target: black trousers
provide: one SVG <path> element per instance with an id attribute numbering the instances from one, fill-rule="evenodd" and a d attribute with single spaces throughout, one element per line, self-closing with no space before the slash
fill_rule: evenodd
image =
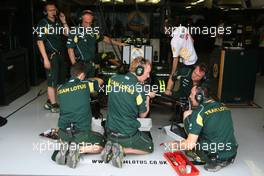
<path id="1" fill-rule="evenodd" d="M 258 50 L 258 67 L 257 72 L 261 74 L 263 77 L 264 73 L 264 47 L 259 47 Z"/>

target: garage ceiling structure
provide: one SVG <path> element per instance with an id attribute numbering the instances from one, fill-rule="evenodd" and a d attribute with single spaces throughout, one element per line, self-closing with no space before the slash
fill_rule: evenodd
<path id="1" fill-rule="evenodd" d="M 61 3 L 66 4 L 72 4 L 85 5 L 85 6 L 89 5 L 93 5 L 97 3 L 102 3 L 107 6 L 108 5 L 132 5 L 136 3 L 140 5 L 162 5 L 167 5 L 181 7 L 185 8 L 187 7 L 194 8 L 198 7 L 217 8 L 230 8 L 247 9 L 260 9 L 264 8 L 264 1 L 262 0 L 66 0 L 57 0 Z"/>

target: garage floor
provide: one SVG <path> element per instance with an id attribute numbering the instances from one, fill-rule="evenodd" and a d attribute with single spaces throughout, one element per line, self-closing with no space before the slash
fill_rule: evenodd
<path id="1" fill-rule="evenodd" d="M 159 128 L 169 124 L 169 119 L 172 114 L 171 110 L 156 107 L 152 108 L 151 115 L 153 122 L 152 135 L 155 145 L 155 152 L 149 155 L 139 156 L 127 156 L 122 169 L 115 168 L 108 164 L 101 163 L 100 159 L 100 155 L 84 155 L 76 169 L 71 169 L 65 166 L 60 166 L 51 161 L 50 157 L 53 150 L 52 146 L 53 142 L 38 136 L 39 133 L 56 126 L 58 118 L 58 114 L 53 114 L 43 109 L 43 105 L 46 100 L 46 95 L 42 95 L 34 101 L 10 117 L 6 126 L 0 128 L 0 175 L 91 175 L 98 176 L 102 175 L 106 176 L 143 175 L 159 176 L 163 175 L 170 176 L 176 175 L 175 171 L 165 161 L 163 157 L 164 148 L 159 146 L 161 142 L 173 140 Z M 208 175 L 231 176 L 237 175 L 242 176 L 264 176 L 264 154 L 263 150 L 264 142 L 264 110 L 253 108 L 234 108 L 232 112 L 236 135 L 239 146 L 237 159 L 233 165 L 227 167 L 216 173 L 210 173 L 205 171 L 202 167 L 198 166 L 202 176 Z M 45 90 L 45 82 L 37 87 L 33 87 L 30 92 L 15 101 L 8 106 L 4 107 L 0 107 L 0 115 L 4 117 L 36 96 L 40 89 Z M 257 77 L 255 101 L 260 106 L 264 107 L 264 77 Z"/>

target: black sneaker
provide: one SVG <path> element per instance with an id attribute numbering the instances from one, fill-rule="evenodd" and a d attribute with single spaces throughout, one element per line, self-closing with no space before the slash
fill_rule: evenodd
<path id="1" fill-rule="evenodd" d="M 50 100 L 47 100 L 45 104 L 44 105 L 44 109 L 49 110 L 51 109 L 51 104 Z"/>
<path id="2" fill-rule="evenodd" d="M 102 152 L 102 156 L 101 156 L 103 161 L 105 162 L 103 163 L 109 163 L 109 162 L 112 158 L 113 157 L 112 146 L 113 145 L 111 141 L 107 141 L 107 143 L 106 143 L 104 148 Z"/>
<path id="3" fill-rule="evenodd" d="M 225 167 L 234 162 L 234 160 L 230 161 L 226 161 L 218 162 L 220 161 L 214 162 L 210 162 L 205 164 L 204 167 L 206 171 L 211 172 L 216 172 Z"/>
<path id="4" fill-rule="evenodd" d="M 80 155 L 79 148 L 78 144 L 77 144 L 73 142 L 71 142 L 69 149 L 69 154 L 67 156 L 67 166 L 69 166 L 71 168 L 76 168 L 77 165 L 80 159 Z"/>
<path id="5" fill-rule="evenodd" d="M 112 165 L 118 168 L 122 168 L 123 161 L 124 157 L 123 147 L 119 144 L 117 143 L 113 143 L 112 148 L 113 155 L 112 160 Z"/>
<path id="6" fill-rule="evenodd" d="M 55 104 L 51 104 L 50 112 L 51 111 L 53 113 L 59 113 L 59 106 L 56 102 Z"/>
<path id="7" fill-rule="evenodd" d="M 68 154 L 69 144 L 66 142 L 60 141 L 60 149 L 55 158 L 56 163 L 60 165 L 65 165 L 66 163 L 66 155 Z"/>

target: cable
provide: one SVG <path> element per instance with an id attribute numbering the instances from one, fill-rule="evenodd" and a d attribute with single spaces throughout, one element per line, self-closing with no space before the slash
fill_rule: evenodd
<path id="1" fill-rule="evenodd" d="M 3 118 L 7 119 L 14 114 L 29 104 L 38 98 L 46 93 L 47 91 L 42 92 L 42 90 L 40 90 L 37 95 L 37 96 L 32 99 L 17 109 L 5 117 L 0 116 L 0 118 Z"/>

